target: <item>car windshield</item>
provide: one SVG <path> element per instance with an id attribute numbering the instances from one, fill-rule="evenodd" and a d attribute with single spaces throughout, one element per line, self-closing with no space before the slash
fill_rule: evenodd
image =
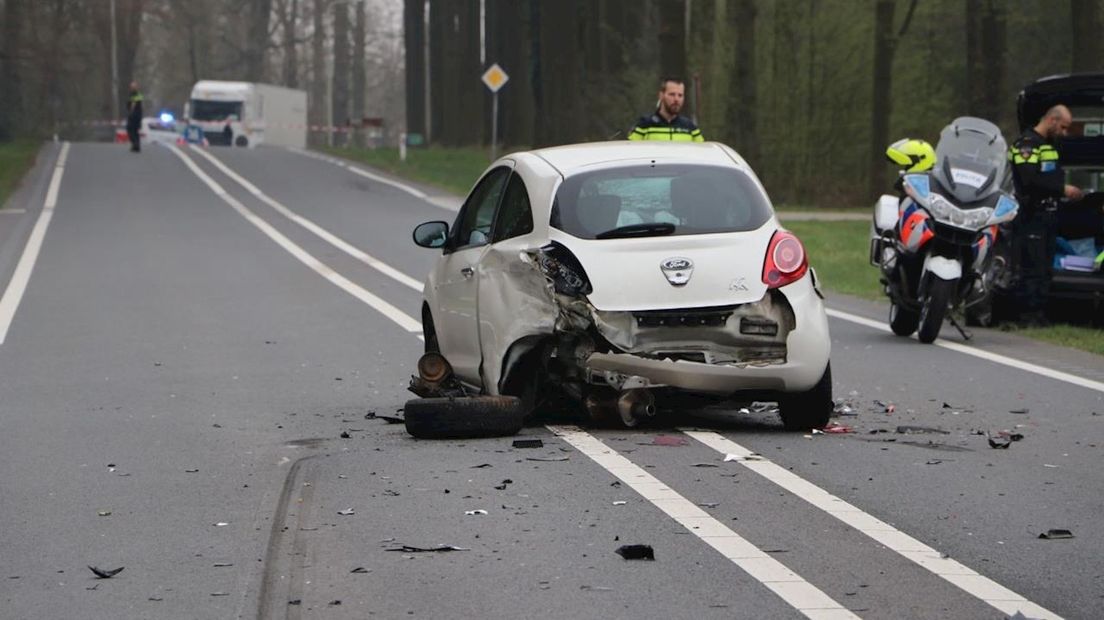
<path id="1" fill-rule="evenodd" d="M 736 169 L 717 166 L 677 164 L 665 165 L 644 164 L 586 172 L 568 177 L 558 190 L 551 214 L 551 226 L 583 239 L 702 234 L 747 231 L 757 229 L 771 217 L 772 211 L 766 197 L 749 175 Z"/>
<path id="2" fill-rule="evenodd" d="M 972 202 L 1001 189 L 1007 179 L 1007 145 L 998 127 L 988 121 L 971 117 L 962 117 L 955 120 L 942 130 L 936 150 L 936 163 L 935 176 L 942 186 L 950 189 L 957 198 L 965 202 Z"/>
<path id="3" fill-rule="evenodd" d="M 191 102 L 191 116 L 194 120 L 207 121 L 221 121 L 233 116 L 238 119 L 241 119 L 242 106 L 242 102 L 226 101 L 214 101 L 193 99 Z"/>

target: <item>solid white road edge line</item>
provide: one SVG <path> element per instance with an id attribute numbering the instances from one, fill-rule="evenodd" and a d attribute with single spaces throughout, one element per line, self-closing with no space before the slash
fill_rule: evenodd
<path id="1" fill-rule="evenodd" d="M 1104 383 L 1083 377 L 1018 360 L 1002 355 L 982 350 L 978 348 L 944 340 L 938 339 L 931 344 L 950 350 L 1025 371 L 1104 393 Z M 832 309 L 825 309 L 828 316 L 836 318 L 885 332 L 891 332 L 890 328 L 884 323 L 848 313 Z"/>
<path id="2" fill-rule="evenodd" d="M 271 207 L 282 215 L 303 227 L 340 250 L 402 284 L 419 292 L 423 289 L 422 283 L 361 250 L 308 219 L 298 214 L 266 194 L 261 190 L 218 159 L 201 148 L 191 148 L 190 150 L 206 159 L 221 171 L 258 199 Z"/>
<path id="3" fill-rule="evenodd" d="M 417 189 L 399 182 L 374 174 L 340 159 L 315 153 L 308 150 L 291 147 L 285 147 L 292 152 L 307 157 L 332 164 L 364 177 L 398 188 L 436 207 L 453 212 L 459 211 L 460 203 L 449 198 L 438 196 L 431 196 Z"/>
<path id="4" fill-rule="evenodd" d="M 55 209 L 70 143 L 65 141 L 61 148 L 45 198 L 42 210 L 32 230 L 20 259 L 17 264 L 7 288 L 0 302 L 0 344 L 3 344 L 26 289 Z"/>
<path id="5" fill-rule="evenodd" d="M 344 277 L 293 242 L 226 192 L 222 187 L 199 168 L 190 158 L 174 145 L 165 145 L 201 180 L 219 197 L 233 208 L 243 217 L 301 262 L 340 288 L 373 308 L 409 332 L 421 333 L 421 324 L 394 306 Z"/>
<path id="6" fill-rule="evenodd" d="M 1022 612 L 1026 617 L 1060 619 L 1059 615 L 1038 605 L 906 534 L 759 455 L 715 432 L 680 429 L 684 433 L 720 453 L 735 456 L 738 463 L 749 469 L 916 564 L 1009 616 Z"/>
<path id="7" fill-rule="evenodd" d="M 810 618 L 860 618 L 849 610 L 760 549 L 755 546 L 653 476 L 593 436 L 573 426 L 551 426 L 547 428 L 626 484 L 677 522 L 773 592 L 795 609 Z"/>

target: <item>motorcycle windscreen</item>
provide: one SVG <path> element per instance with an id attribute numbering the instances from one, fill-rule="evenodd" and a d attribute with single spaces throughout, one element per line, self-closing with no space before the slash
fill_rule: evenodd
<path id="1" fill-rule="evenodd" d="M 959 117 L 943 129 L 936 150 L 936 164 L 933 175 L 945 191 L 960 204 L 969 204 L 983 200 L 997 192 L 1009 189 L 1011 178 L 1007 160 L 1007 144 L 997 126 L 983 119 L 971 117 Z"/>

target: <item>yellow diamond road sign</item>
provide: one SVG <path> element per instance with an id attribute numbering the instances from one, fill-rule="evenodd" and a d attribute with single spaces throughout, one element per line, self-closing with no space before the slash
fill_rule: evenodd
<path id="1" fill-rule="evenodd" d="M 482 82 L 494 93 L 498 92 L 508 81 L 509 77 L 499 65 L 495 62 L 482 76 Z"/>

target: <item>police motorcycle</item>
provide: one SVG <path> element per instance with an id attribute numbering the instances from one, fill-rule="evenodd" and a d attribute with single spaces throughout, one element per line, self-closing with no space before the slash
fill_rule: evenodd
<path id="1" fill-rule="evenodd" d="M 882 195 L 876 204 L 871 232 L 870 262 L 881 270 L 880 280 L 891 303 L 889 321 L 893 333 L 906 337 L 917 331 L 920 342 L 929 343 L 936 339 L 947 316 L 965 339 L 970 335 L 953 317 L 961 310 L 967 315 L 990 304 L 995 282 L 1003 278 L 1004 259 L 995 260 L 991 251 L 1000 234 L 1000 224 L 1014 220 L 1019 207 L 1011 192 L 1011 172 L 1007 160 L 1007 145 L 996 125 L 975 117 L 959 117 L 942 130 L 934 155 L 928 144 L 917 140 L 898 141 L 886 151 L 890 160 L 904 167 L 899 182 L 900 196 Z"/>

